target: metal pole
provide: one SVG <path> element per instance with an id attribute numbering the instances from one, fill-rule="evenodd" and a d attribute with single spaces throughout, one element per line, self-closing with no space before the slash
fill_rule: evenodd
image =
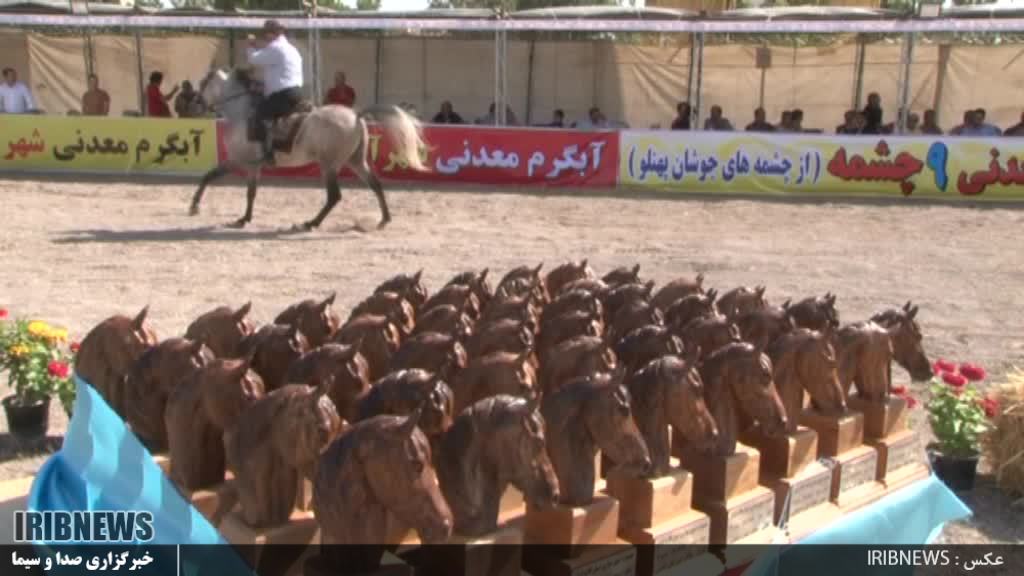
<path id="1" fill-rule="evenodd" d="M 531 37 L 529 45 L 528 65 L 527 76 L 527 95 L 524 124 L 529 126 L 532 122 L 532 94 L 534 78 L 533 70 L 535 53 L 535 40 Z"/>
<path id="2" fill-rule="evenodd" d="M 759 108 L 764 108 L 765 98 L 764 100 L 766 85 L 766 69 L 762 67 L 760 75 L 759 102 Z"/>
<path id="3" fill-rule="evenodd" d="M 508 32 L 503 30 L 501 34 L 502 41 L 501 52 L 501 104 L 500 111 L 501 125 L 508 125 L 508 117 L 507 113 L 509 108 L 508 91 L 508 77 L 507 73 L 508 55 Z"/>
<path id="4" fill-rule="evenodd" d="M 698 32 L 698 37 L 697 54 L 698 58 L 697 63 L 695 92 L 693 111 L 694 117 L 694 123 L 690 126 L 694 129 L 699 129 L 699 121 L 701 117 L 702 99 L 703 53 L 705 40 L 705 36 L 704 32 Z"/>
<path id="5" fill-rule="evenodd" d="M 940 123 L 940 111 L 944 86 L 948 71 L 948 66 L 951 54 L 952 45 L 948 44 L 943 44 L 939 46 L 939 56 L 937 66 L 936 85 L 933 99 L 932 108 L 935 112 L 936 122 Z"/>
<path id="6" fill-rule="evenodd" d="M 902 134 L 905 129 L 907 116 L 909 112 L 908 108 L 910 97 L 911 88 L 910 84 L 911 78 L 911 68 L 913 57 L 913 51 L 915 39 L 915 33 L 909 32 L 904 35 L 904 44 L 902 54 L 903 58 L 902 67 L 900 93 L 900 104 L 898 122 L 898 133 Z"/>
<path id="7" fill-rule="evenodd" d="M 382 46 L 382 39 L 378 33 L 375 44 L 375 62 L 374 85 L 374 103 L 381 103 L 381 68 Z"/>
<path id="8" fill-rule="evenodd" d="M 141 34 L 136 30 L 134 36 L 137 60 L 136 58 L 138 78 L 137 82 L 139 110 L 142 115 L 148 115 L 149 112 L 146 107 L 144 80 L 143 61 Z"/>
<path id="9" fill-rule="evenodd" d="M 861 106 L 863 87 L 863 79 L 866 56 L 866 45 L 859 34 L 857 37 L 857 47 L 855 59 L 854 84 L 853 91 L 853 110 L 859 110 Z"/>
<path id="10" fill-rule="evenodd" d="M 691 33 L 690 37 L 689 56 L 687 78 L 687 92 L 686 101 L 690 104 L 691 110 L 690 119 L 692 128 L 693 116 L 693 105 L 695 96 L 694 89 L 696 68 L 698 59 L 697 50 L 697 33 Z"/>
<path id="11" fill-rule="evenodd" d="M 500 31 L 495 29 L 495 68 L 494 97 L 493 102 L 495 109 L 494 118 L 493 120 L 495 125 L 498 125 L 500 116 L 498 112 L 500 97 L 500 71 L 501 59 L 500 36 Z"/>

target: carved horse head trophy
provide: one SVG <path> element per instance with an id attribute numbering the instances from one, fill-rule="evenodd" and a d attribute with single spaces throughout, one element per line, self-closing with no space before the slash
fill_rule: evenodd
<path id="1" fill-rule="evenodd" d="M 805 391 L 810 397 L 811 407 L 816 413 L 827 416 L 835 416 L 846 412 L 845 396 L 838 380 L 836 356 L 828 334 L 801 328 L 780 336 L 769 350 L 774 369 L 773 376 L 787 415 L 787 433 L 797 431 L 799 416 L 804 408 Z"/>
<path id="2" fill-rule="evenodd" d="M 410 528 L 415 530 L 424 544 L 443 544 L 451 535 L 453 524 L 452 513 L 440 489 L 429 442 L 418 426 L 419 410 L 407 416 L 382 415 L 357 423 L 333 443 L 321 457 L 314 483 L 313 509 L 320 526 L 322 545 L 320 563 L 327 565 L 330 574 L 354 574 L 370 572 L 379 568 L 383 552 L 398 545 Z"/>
<path id="3" fill-rule="evenodd" d="M 747 343 L 733 343 L 718 349 L 707 358 L 700 367 L 700 373 L 705 386 L 705 399 L 718 427 L 718 438 L 710 454 L 719 457 L 728 457 L 735 453 L 739 433 L 751 423 L 756 422 L 767 436 L 777 436 L 784 433 L 788 424 L 788 419 L 774 382 L 771 360 L 762 351 Z"/>
<path id="4" fill-rule="evenodd" d="M 423 270 L 419 270 L 414 274 L 410 275 L 404 274 L 400 274 L 388 279 L 383 282 L 375 289 L 375 293 L 382 292 L 393 292 L 398 294 L 408 301 L 413 306 L 414 310 L 418 312 L 424 303 L 427 301 L 429 293 L 422 281 Z"/>
<path id="5" fill-rule="evenodd" d="M 909 301 L 900 309 L 890 309 L 873 316 L 871 320 L 887 329 L 892 337 L 894 357 L 896 362 L 906 370 L 915 381 L 928 381 L 932 376 L 931 364 L 922 346 L 922 332 L 915 319 L 918 312 L 918 306 L 914 305 Z"/>
<path id="6" fill-rule="evenodd" d="M 568 506 L 587 506 L 593 501 L 595 481 L 595 458 L 599 449 L 624 473 L 645 477 L 651 472 L 651 461 L 647 447 L 633 419 L 631 395 L 622 384 L 625 374 L 625 370 L 619 367 L 614 374 L 600 373 L 570 381 L 543 397 L 541 411 L 548 428 L 548 450 L 558 481 L 562 504 Z"/>
<path id="7" fill-rule="evenodd" d="M 419 410 L 418 426 L 430 441 L 435 451 L 443 434 L 453 423 L 454 394 L 448 384 L 436 374 L 420 369 L 407 369 L 393 372 L 373 385 L 369 391 L 359 402 L 356 410 L 358 420 L 366 420 L 381 415 L 407 415 Z"/>
<path id="8" fill-rule="evenodd" d="M 868 321 L 851 324 L 843 327 L 836 334 L 835 343 L 838 360 L 838 369 L 840 384 L 848 401 L 851 385 L 855 387 L 861 400 L 873 403 L 884 403 L 889 397 L 891 386 L 891 364 L 893 356 L 893 344 L 890 332 L 875 322 Z"/>
<path id="9" fill-rule="evenodd" d="M 703 385 L 696 366 L 701 352 L 696 347 L 686 350 L 685 360 L 673 355 L 665 355 L 648 363 L 630 378 L 627 385 L 633 399 L 634 418 L 648 448 L 652 464 L 652 476 L 659 477 L 670 473 L 670 426 L 681 434 L 689 444 L 700 450 L 711 449 L 718 437 L 717 426 L 705 402 Z"/>
<path id="10" fill-rule="evenodd" d="M 438 474 L 442 490 L 454 516 L 454 532 L 463 536 L 478 537 L 497 530 L 501 497 L 509 484 L 514 485 L 532 506 L 542 509 L 555 505 L 559 497 L 559 487 L 547 450 L 544 422 L 534 402 L 508 395 L 499 395 L 480 400 L 463 411 L 444 435 L 440 444 L 440 453 L 436 455 Z"/>

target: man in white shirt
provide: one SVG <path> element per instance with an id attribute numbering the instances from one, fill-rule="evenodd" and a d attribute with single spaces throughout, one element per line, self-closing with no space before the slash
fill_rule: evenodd
<path id="1" fill-rule="evenodd" d="M 278 118 L 288 116 L 302 100 L 303 74 L 303 64 L 301 54 L 284 36 L 284 27 L 275 20 L 267 20 L 264 25 L 261 39 L 249 38 L 248 60 L 251 65 L 261 68 L 263 72 L 264 97 L 258 106 L 256 115 L 257 123 L 256 137 L 262 141 L 265 161 L 273 162 L 273 137 L 268 125 Z"/>
<path id="2" fill-rule="evenodd" d="M 17 81 L 17 73 L 11 68 L 5 68 L 3 71 L 3 77 L 4 81 L 0 86 L 0 112 L 10 114 L 24 114 L 32 111 L 36 108 L 28 88 L 22 83 Z"/>

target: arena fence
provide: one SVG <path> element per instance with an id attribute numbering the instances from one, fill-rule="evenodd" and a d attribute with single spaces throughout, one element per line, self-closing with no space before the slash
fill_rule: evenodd
<path id="1" fill-rule="evenodd" d="M 424 135 L 428 148 L 422 152 L 430 172 L 413 172 L 393 155 L 388 142 L 375 127 L 371 131 L 370 158 L 377 173 L 387 180 L 436 184 L 463 183 L 505 186 L 650 188 L 670 192 L 692 192 L 714 194 L 800 194 L 820 196 L 903 196 L 984 200 L 1024 200 L 1024 174 L 1018 160 L 1024 156 L 1024 138 L 979 139 L 950 137 L 848 136 L 652 131 L 594 131 L 456 126 L 426 126 Z M 4 119 L 4 135 L 0 141 L 0 171 L 111 174 L 168 174 L 198 176 L 214 167 L 224 156 L 225 124 L 212 120 L 133 118 L 112 119 L 44 116 L 9 116 Z M 315 165 L 267 169 L 268 176 L 311 179 L 319 176 Z"/>

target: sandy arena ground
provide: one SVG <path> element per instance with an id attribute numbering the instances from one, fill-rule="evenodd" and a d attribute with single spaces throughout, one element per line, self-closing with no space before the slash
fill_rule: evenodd
<path id="1" fill-rule="evenodd" d="M 351 190 L 320 231 L 310 234 L 288 234 L 290 226 L 313 216 L 324 196 L 314 189 L 264 187 L 257 202 L 255 223 L 241 232 L 220 227 L 242 214 L 245 189 L 235 186 L 210 189 L 201 217 L 185 215 L 193 184 L 0 181 L 0 307 L 63 325 L 80 338 L 96 323 L 114 313 L 132 313 L 150 303 L 150 319 L 162 338 L 181 334 L 191 319 L 215 306 L 253 300 L 255 319 L 267 321 L 292 302 L 337 291 L 341 314 L 393 273 L 423 268 L 428 288 L 437 288 L 457 271 L 488 266 L 500 275 L 517 264 L 555 263 L 587 256 L 600 274 L 617 265 L 641 263 L 643 275 L 662 282 L 681 275 L 706 274 L 706 286 L 727 289 L 743 284 L 766 284 L 773 303 L 835 291 L 843 322 L 866 319 L 871 313 L 912 300 L 918 304 L 928 355 L 981 363 L 997 379 L 1024 356 L 1024 256 L 1020 244 L 1024 210 L 918 204 L 842 203 L 517 195 L 478 190 L 453 192 L 391 191 L 389 197 L 396 220 L 385 231 L 359 232 L 355 223 L 371 229 L 379 214 L 369 191 Z M 964 497 L 976 512 L 974 519 L 947 527 L 944 539 L 955 542 L 1024 542 L 1024 515 L 984 477 L 975 492 Z M 47 455 L 15 446 L 0 427 L 0 479 L 33 474 Z M 56 448 L 67 421 L 54 401 L 53 437 L 44 450 Z M 912 424 L 927 436 L 923 412 L 917 409 Z M 893 370 L 898 383 L 908 383 L 906 372 Z"/>

